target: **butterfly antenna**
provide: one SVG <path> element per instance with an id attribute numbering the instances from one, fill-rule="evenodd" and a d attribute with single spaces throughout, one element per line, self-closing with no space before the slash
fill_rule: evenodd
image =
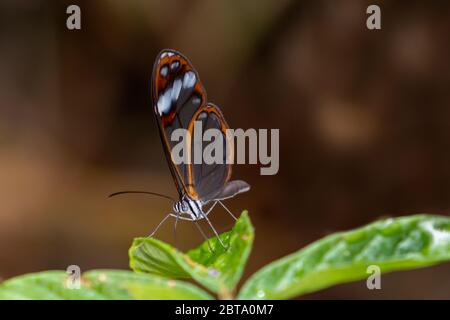
<path id="1" fill-rule="evenodd" d="M 157 196 L 171 200 L 175 202 L 176 201 L 175 199 L 171 197 L 166 195 L 153 192 L 143 191 L 119 191 L 121 192 L 116 192 L 109 195 L 108 197 L 110 198 L 118 195 L 127 194 L 145 194 Z"/>

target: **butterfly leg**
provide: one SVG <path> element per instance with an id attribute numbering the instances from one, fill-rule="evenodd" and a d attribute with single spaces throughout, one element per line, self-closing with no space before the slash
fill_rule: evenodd
<path id="1" fill-rule="evenodd" d="M 206 216 L 213 210 L 217 203 L 217 201 L 214 201 L 214 202 L 205 214 Z"/>
<path id="2" fill-rule="evenodd" d="M 201 227 L 199 223 L 195 220 L 192 221 L 194 221 L 196 226 L 199 230 L 200 233 L 202 234 L 203 238 L 207 241 L 208 245 L 209 248 L 212 253 L 214 253 L 214 251 L 210 243 L 209 239 Z M 213 204 L 204 215 L 207 216 L 213 209 L 217 203 L 217 201 L 213 203 Z"/>
<path id="3" fill-rule="evenodd" d="M 171 215 L 171 213 L 170 213 L 166 215 L 156 227 L 153 231 L 148 237 L 153 237 L 154 235 L 162 225 Z"/>
<path id="4" fill-rule="evenodd" d="M 205 240 L 207 241 L 208 245 L 209 248 L 212 253 L 214 253 L 214 251 L 207 236 L 203 230 L 198 222 L 199 221 L 194 220 L 194 222 L 199 231 L 202 235 Z"/>
<path id="5" fill-rule="evenodd" d="M 230 214 L 235 221 L 238 219 L 232 214 L 232 212 L 221 202 L 223 201 L 217 200 L 217 202 L 219 202 L 222 207 Z"/>
<path id="6" fill-rule="evenodd" d="M 237 220 L 236 216 L 232 214 L 232 212 L 221 202 L 223 201 L 217 200 L 217 202 L 219 202 L 222 207 L 228 212 L 235 221 L 237 221 Z M 230 233 L 229 237 L 232 235 Z M 229 238 L 227 239 L 229 240 Z"/>
<path id="7" fill-rule="evenodd" d="M 226 249 L 227 248 L 222 241 L 219 235 L 209 219 L 205 213 L 201 213 L 201 214 L 205 219 L 213 231 L 218 240 L 222 246 L 222 247 Z M 209 214 L 209 209 L 208 212 Z"/>
<path id="8" fill-rule="evenodd" d="M 174 233 L 175 248 L 177 248 L 178 250 L 179 246 L 178 248 L 178 243 L 176 233 L 177 224 L 179 219 L 179 214 L 177 211 L 174 225 L 173 233 Z"/>

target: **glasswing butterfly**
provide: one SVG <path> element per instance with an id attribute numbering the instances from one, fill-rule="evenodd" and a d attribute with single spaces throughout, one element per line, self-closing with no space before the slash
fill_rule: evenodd
<path id="1" fill-rule="evenodd" d="M 126 193 L 145 193 L 165 197 L 174 201 L 173 212 L 169 213 L 158 225 L 150 236 L 154 235 L 160 226 L 170 217 L 175 217 L 175 229 L 179 219 L 193 221 L 206 239 L 205 234 L 197 222 L 202 219 L 206 220 L 221 244 L 225 247 L 209 219 L 208 215 L 218 202 L 236 221 L 236 218 L 221 201 L 250 190 L 250 185 L 244 181 L 240 180 L 230 181 L 232 169 L 232 163 L 225 157 L 233 157 L 233 144 L 226 132 L 229 128 L 219 107 L 207 101 L 206 91 L 201 83 L 197 72 L 187 58 L 176 50 L 164 49 L 157 57 L 153 68 L 152 83 L 152 102 L 161 140 L 168 165 L 179 195 L 179 200 L 177 201 L 167 196 L 151 192 L 141 191 L 126 191 L 114 193 L 110 196 Z M 187 141 L 187 155 L 190 161 L 177 165 L 173 160 L 171 152 L 177 142 L 172 141 L 171 136 L 174 130 L 181 128 L 186 130 L 190 133 L 190 137 L 195 137 L 195 121 L 201 122 L 203 129 L 215 128 L 221 131 L 222 135 L 225 159 L 219 163 L 207 164 L 203 161 L 193 161 L 194 149 L 197 142 L 191 139 Z M 202 143 L 202 148 L 206 148 L 208 144 Z M 205 206 L 210 206 L 205 210 Z"/>

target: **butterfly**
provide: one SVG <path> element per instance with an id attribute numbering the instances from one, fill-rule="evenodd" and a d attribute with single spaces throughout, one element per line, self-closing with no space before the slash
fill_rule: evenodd
<path id="1" fill-rule="evenodd" d="M 175 50 L 165 49 L 158 54 L 154 64 L 152 78 L 152 98 L 153 108 L 165 156 L 174 182 L 177 189 L 179 198 L 175 200 L 167 196 L 151 192 L 131 191 L 131 193 L 147 193 L 165 197 L 174 200 L 173 211 L 165 216 L 150 236 L 154 235 L 160 226 L 170 217 L 175 217 L 175 229 L 179 219 L 195 222 L 203 236 L 207 238 L 197 222 L 205 218 L 221 244 L 225 247 L 208 217 L 218 202 L 236 221 L 236 218 L 221 201 L 250 190 L 250 185 L 243 180 L 230 180 L 232 172 L 232 165 L 230 160 L 233 156 L 233 144 L 226 132 L 229 127 L 219 107 L 207 101 L 206 92 L 194 67 L 186 57 Z M 170 139 L 175 129 L 184 129 L 189 132 L 191 137 L 195 137 L 195 122 L 201 123 L 204 129 L 216 129 L 220 130 L 223 148 L 224 162 L 208 164 L 204 162 L 192 161 L 196 142 L 194 138 L 187 141 L 188 156 L 191 161 L 179 164 L 173 160 L 172 151 L 177 142 Z M 202 143 L 202 149 L 209 145 Z M 112 194 L 130 193 L 129 191 Z"/>

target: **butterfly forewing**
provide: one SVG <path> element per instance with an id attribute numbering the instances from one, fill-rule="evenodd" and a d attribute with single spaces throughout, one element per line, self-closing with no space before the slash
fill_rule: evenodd
<path id="1" fill-rule="evenodd" d="M 153 103 L 166 157 L 180 196 L 187 195 L 192 199 L 207 202 L 220 192 L 229 179 L 231 172 L 231 165 L 226 163 L 226 159 L 221 163 L 206 164 L 203 160 L 201 164 L 194 164 L 194 144 L 202 141 L 194 141 L 195 131 L 194 121 L 200 121 L 203 126 L 203 132 L 211 127 L 220 130 L 223 134 L 221 138 L 223 139 L 224 157 L 229 157 L 231 153 L 230 145 L 226 138 L 225 131 L 228 127 L 218 107 L 207 103 L 206 93 L 200 81 L 198 74 L 188 60 L 178 52 L 171 50 L 164 50 L 159 55 L 155 63 L 153 73 Z M 186 129 L 191 133 L 191 139 L 187 147 L 190 163 L 174 164 L 171 155 L 171 151 L 178 141 L 172 141 L 171 136 L 174 130 L 179 128 Z M 209 143 L 207 142 L 202 144 L 201 155 Z"/>

